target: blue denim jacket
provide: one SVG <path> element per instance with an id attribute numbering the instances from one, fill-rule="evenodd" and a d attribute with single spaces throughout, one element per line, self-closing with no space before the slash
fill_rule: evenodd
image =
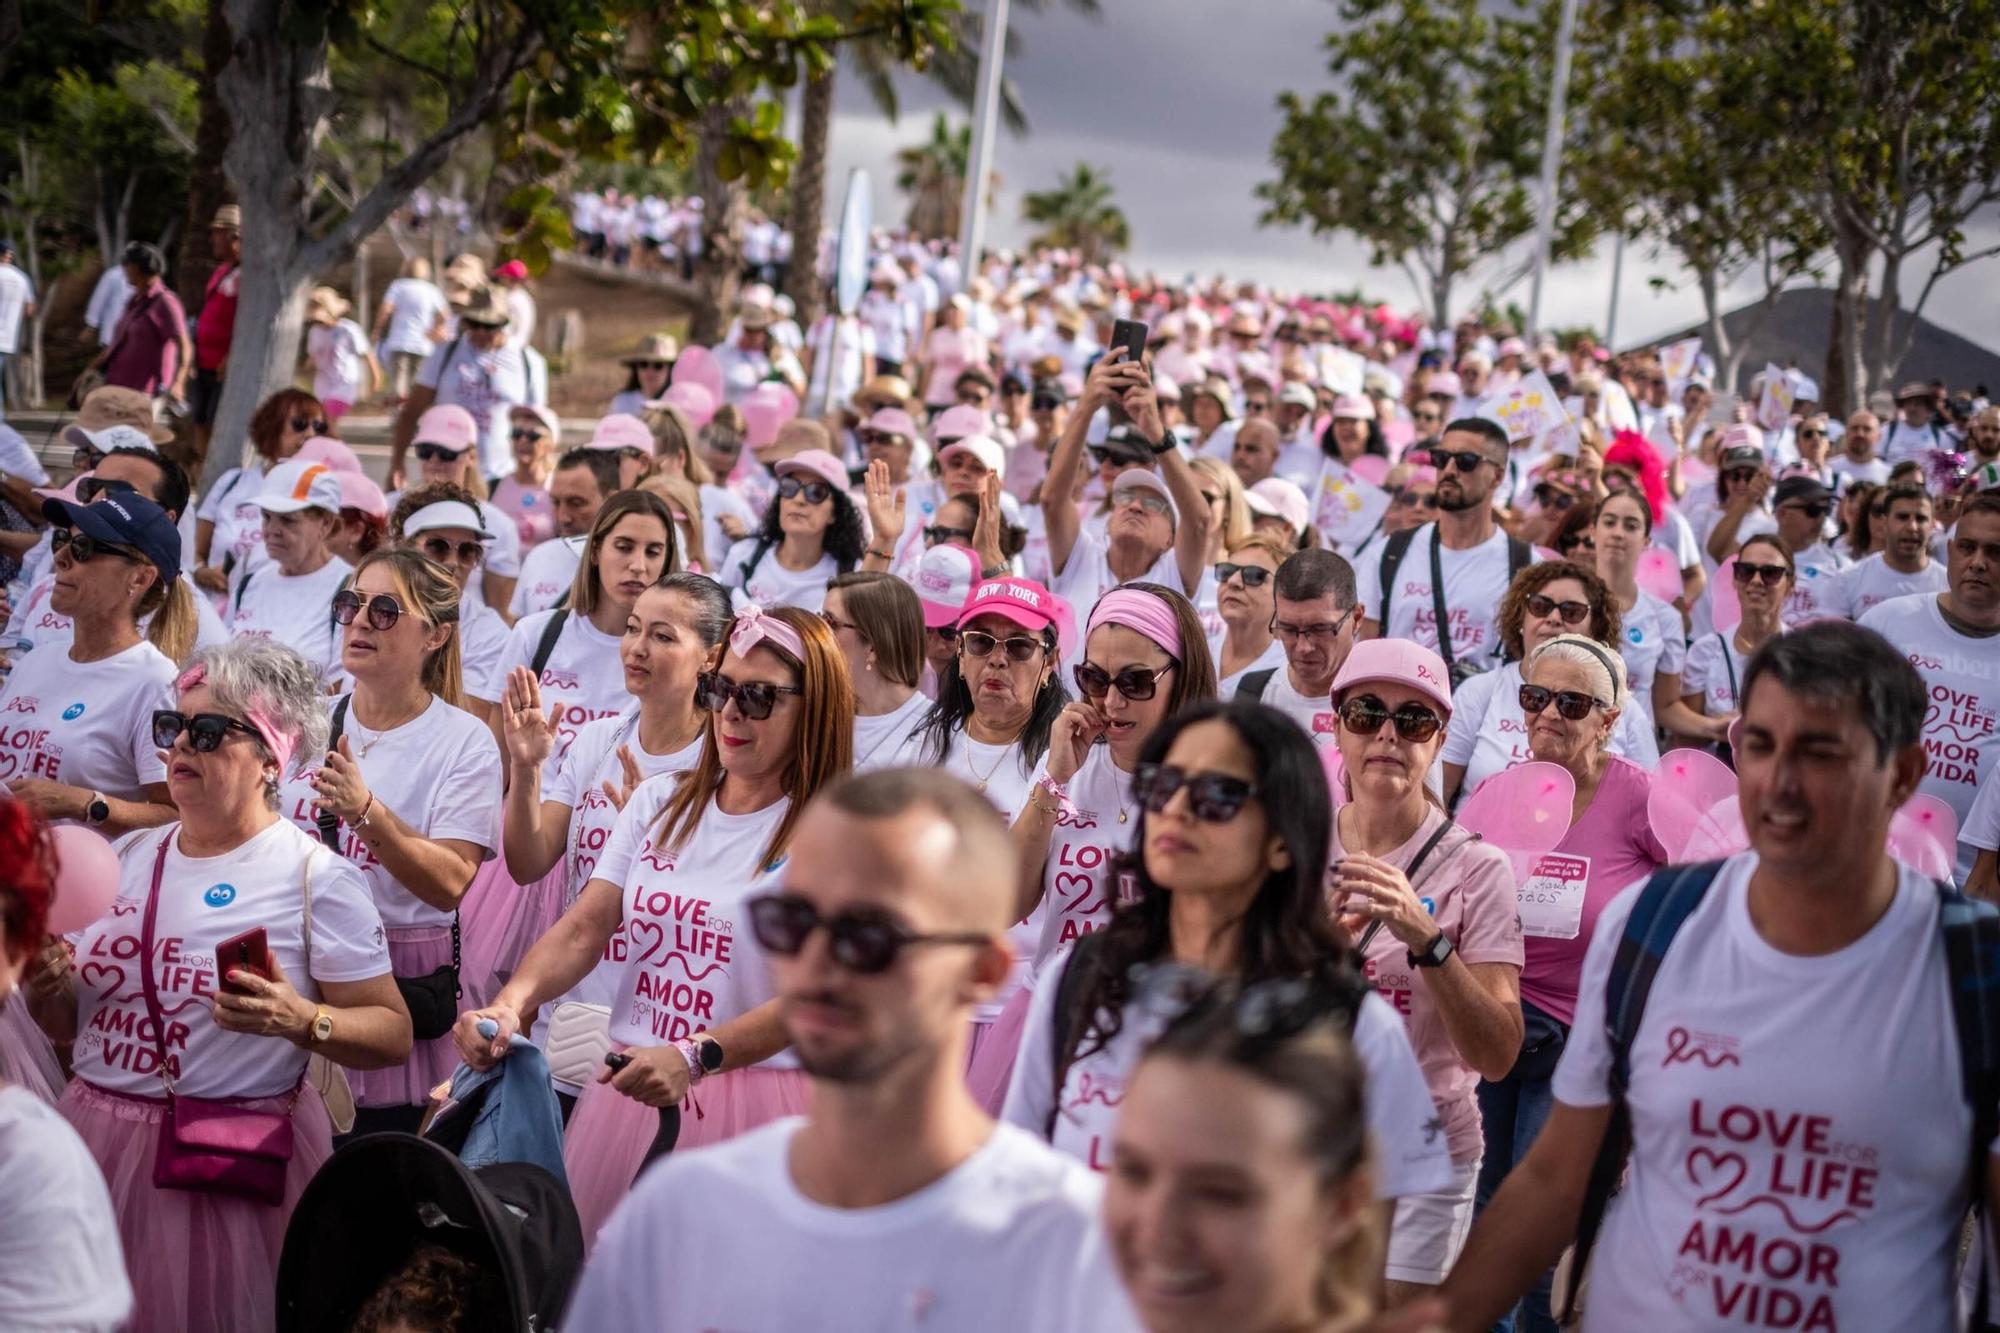
<path id="1" fill-rule="evenodd" d="M 477 1113 L 460 1158 L 469 1170 L 503 1162 L 523 1162 L 542 1167 L 568 1188 L 563 1162 L 563 1122 L 545 1057 L 531 1042 L 517 1035 L 511 1041 L 509 1055 L 484 1073 L 461 1065 L 452 1078 L 449 1098 L 455 1102 L 466 1100 L 483 1087 L 488 1087 L 484 1102 Z"/>

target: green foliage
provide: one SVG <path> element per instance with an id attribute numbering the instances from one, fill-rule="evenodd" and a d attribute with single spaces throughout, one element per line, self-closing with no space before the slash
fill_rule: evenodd
<path id="1" fill-rule="evenodd" d="M 1097 262 L 1131 245 L 1129 223 L 1115 201 L 1107 170 L 1079 162 L 1051 190 L 1026 193 L 1022 201 L 1022 217 L 1040 228 L 1032 243 L 1077 250 L 1087 264 Z"/>
<path id="2" fill-rule="evenodd" d="M 959 229 L 964 188 L 971 157 L 971 128 L 968 124 L 954 129 L 943 112 L 935 114 L 927 141 L 898 150 L 898 172 L 895 184 L 911 199 L 905 223 L 920 236 L 939 239 L 957 236 Z"/>

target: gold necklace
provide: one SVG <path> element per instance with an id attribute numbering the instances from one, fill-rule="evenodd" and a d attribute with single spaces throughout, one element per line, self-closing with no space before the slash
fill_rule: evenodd
<path id="1" fill-rule="evenodd" d="M 982 793 L 987 790 L 988 784 L 998 769 L 1006 760 L 1011 750 L 1011 746 L 1001 745 L 999 756 L 984 775 L 979 774 L 974 766 L 970 746 L 977 743 L 968 733 L 965 738 L 968 746 L 967 755 L 967 768 L 976 779 L 975 790 Z"/>

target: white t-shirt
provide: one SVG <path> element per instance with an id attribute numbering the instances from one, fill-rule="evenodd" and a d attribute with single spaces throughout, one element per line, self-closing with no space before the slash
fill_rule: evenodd
<path id="1" fill-rule="evenodd" d="M 1276 685 L 1277 679 L 1285 674 L 1286 660 L 1282 644 L 1274 638 L 1261 655 L 1240 669 L 1218 679 L 1217 698 L 1226 701 L 1234 698 L 1235 693 L 1244 676 L 1258 671 L 1273 670 L 1277 673 L 1271 684 Z M 1225 635 L 1218 634 L 1210 640 L 1211 657 L 1219 673 L 1221 669 Z M 1266 696 L 1273 692 L 1267 687 Z"/>
<path id="2" fill-rule="evenodd" d="M 460 602 L 460 645 L 463 691 L 468 697 L 496 704 L 503 698 L 506 684 L 505 652 L 512 630 L 503 617 L 481 599 L 462 596 Z"/>
<path id="3" fill-rule="evenodd" d="M 263 564 L 238 585 L 227 624 L 235 635 L 263 635 L 294 649 L 328 677 L 340 667 L 339 633 L 332 614 L 332 599 L 352 571 L 352 567 L 337 557 L 331 557 L 316 572 L 294 576 L 284 575 L 273 562 Z"/>
<path id="4" fill-rule="evenodd" d="M 1736 648 L 1733 633 L 1708 632 L 1697 636 L 1690 642 L 1683 674 L 1683 695 L 1700 693 L 1703 697 L 1705 715 L 1712 717 L 1726 716 L 1739 710 L 1736 694 L 1748 660 Z"/>
<path id="5" fill-rule="evenodd" d="M 70 617 L 56 611 L 48 604 L 54 581 L 53 569 L 40 576 L 17 605 L 5 637 L 18 653 L 45 648 L 66 654 L 74 639 L 74 628 Z M 226 642 L 230 637 L 210 596 L 194 585 L 190 574 L 184 568 L 180 576 L 192 601 L 196 619 L 195 648 L 204 648 Z M 150 628 L 154 616 L 149 614 L 138 619 L 142 634 Z"/>
<path id="6" fill-rule="evenodd" d="M 1960 841 L 1978 849 L 1992 850 L 2000 849 L 2000 769 L 1996 769 L 1982 784 L 1960 831 Z"/>
<path id="7" fill-rule="evenodd" d="M 1890 464 L 1879 456 L 1857 462 L 1843 453 L 1829 459 L 1828 468 L 1834 480 L 1833 488 L 1837 493 L 1844 494 L 1854 482 L 1863 482 L 1880 486 L 1887 483 L 1890 472 Z"/>
<path id="8" fill-rule="evenodd" d="M 1454 709 L 1434 773 L 1447 763 L 1465 766 L 1459 790 L 1461 800 L 1494 774 L 1532 760 L 1525 719 L 1518 702 L 1522 665 L 1515 661 L 1466 679 L 1454 693 Z M 1635 707 L 1625 707 L 1613 729 L 1607 752 L 1647 765 L 1658 761 L 1650 720 Z"/>
<path id="9" fill-rule="evenodd" d="M 139 799 L 145 786 L 166 781 L 166 766 L 151 738 L 152 712 L 174 707 L 172 684 L 178 668 L 150 643 L 144 641 L 95 663 L 74 662 L 65 648 L 51 648 L 24 655 L 0 688 L 0 782 L 40 778 L 93 790 L 121 799 Z"/>
<path id="10" fill-rule="evenodd" d="M 919 690 L 897 708 L 886 714 L 867 716 L 856 714 L 854 721 L 853 766 L 857 771 L 916 764 L 917 737 L 913 734 L 933 702 Z"/>
<path id="11" fill-rule="evenodd" d="M 1096 1222 L 1100 1189 L 1090 1174 L 1017 1129 L 1001 1124 L 974 1153 L 934 1182 L 887 1205 L 849 1210 L 822 1205 L 799 1192 L 788 1165 L 790 1144 L 804 1120 L 789 1117 L 705 1150 L 674 1155 L 641 1179 L 602 1231 L 564 1322 L 579 1329 L 729 1329 L 733 1333 L 787 1333 L 810 1328 L 893 1330 L 934 1328 L 960 1333 L 1140 1333 Z"/>
<path id="12" fill-rule="evenodd" d="M 586 722 L 622 712 L 632 701 L 625 689 L 619 638 L 602 633 L 584 616 L 571 611 L 541 611 L 516 622 L 502 659 L 501 680 L 516 666 L 531 666 L 549 617 L 563 614 L 563 626 L 539 677 L 544 709 L 555 707 L 553 718 L 557 734 L 555 746 L 543 767 L 542 780 L 545 792 L 553 785 L 563 756 Z"/>
<path id="13" fill-rule="evenodd" d="M 832 391 L 828 391 L 828 376 L 833 367 L 833 316 L 828 315 L 815 322 L 805 337 L 805 344 L 814 354 L 807 401 L 838 405 L 848 402 L 861 385 L 864 358 L 871 361 L 876 357 L 878 345 L 875 329 L 859 319 L 846 318 L 840 330 L 838 373 L 834 375 Z"/>
<path id="14" fill-rule="evenodd" d="M 320 1000 L 319 982 L 356 982 L 390 973 L 384 928 L 362 874 L 284 818 L 276 819 L 236 849 L 215 857 L 189 858 L 175 844 L 166 856 L 153 950 L 155 985 L 166 1024 L 165 1042 L 180 1095 L 199 1098 L 252 1098 L 284 1094 L 297 1084 L 309 1054 L 285 1039 L 224 1031 L 212 1019 L 211 1002 L 218 985 L 216 946 L 258 926 L 266 930 L 270 952 L 301 997 Z M 154 1032 L 144 997 L 140 955 L 146 906 L 160 840 L 178 833 L 179 825 L 138 831 L 117 843 L 121 867 L 120 890 L 108 914 L 74 936 L 79 1031 L 73 1050 L 75 1073 L 100 1088 L 145 1097 L 161 1096 Z M 313 933 L 309 972 L 304 939 L 303 880 L 310 863 Z"/>
<path id="15" fill-rule="evenodd" d="M 704 567 L 709 570 L 722 569 L 733 541 L 724 531 L 720 520 L 726 515 L 737 518 L 745 531 L 755 532 L 761 520 L 736 492 L 724 486 L 710 484 L 699 487 L 702 516 L 704 549 L 700 554 Z"/>
<path id="16" fill-rule="evenodd" d="M 1109 566 L 1107 538 L 1086 528 L 1078 532 L 1066 565 L 1055 577 L 1049 589 L 1067 600 L 1074 610 L 1080 625 L 1087 620 L 1090 610 L 1105 593 L 1121 584 Z M 1181 578 L 1175 549 L 1170 545 L 1144 573 L 1131 582 L 1151 582 L 1180 591 L 1192 598 L 1195 590 L 1186 587 Z M 1079 661 L 1083 647 L 1078 645 Z"/>
<path id="17" fill-rule="evenodd" d="M 1924 678 L 1928 703 L 1922 738 L 1929 765 L 1918 789 L 1950 804 L 1963 828 L 1981 784 L 2000 767 L 2000 734 L 1996 734 L 1996 717 L 2000 717 L 2000 636 L 1977 638 L 1958 633 L 1943 621 L 1936 595 L 1918 595 L 1882 603 L 1864 615 L 1858 623 L 1878 632 L 1907 657 Z M 1955 877 L 1961 884 L 1970 873 L 1975 850 L 1961 838 Z"/>
<path id="18" fill-rule="evenodd" d="M 351 319 L 341 319 L 331 325 L 313 325 L 307 333 L 307 354 L 315 369 L 313 394 L 323 401 L 339 401 L 352 405 L 360 396 L 365 384 L 368 343 L 365 331 Z"/>
<path id="19" fill-rule="evenodd" d="M 1943 1329 L 1956 1327 L 1952 1303 L 1959 1223 L 1965 1204 L 1970 1119 L 1964 1100 L 1933 885 L 1906 867 L 1891 908 L 1861 939 L 1831 955 L 1797 956 L 1774 950 L 1753 925 L 1746 899 L 1756 856 L 1732 857 L 1663 958 L 1632 1047 L 1629 1101 L 1636 1144 L 1624 1189 L 1612 1198 L 1595 1250 L 1586 1330 L 1710 1330 L 1722 1328 Z M 1607 973 L 1638 892 L 1634 888 L 1604 908 L 1585 959 L 1574 1026 L 1553 1083 L 1557 1099 L 1576 1108 L 1608 1105 L 1611 1055 L 1604 1020 Z M 1856 1033 L 1895 1034 L 1893 1040 L 1856 1040 Z"/>
<path id="20" fill-rule="evenodd" d="M 531 548 L 521 560 L 518 579 L 509 604 L 508 612 L 518 620 L 534 613 L 552 608 L 572 586 L 588 537 L 580 536 L 544 541 Z"/>
<path id="21" fill-rule="evenodd" d="M 1927 559 L 1924 568 L 1914 573 L 1901 573 L 1889 567 L 1879 551 L 1847 567 L 1831 578 L 1822 579 L 1816 591 L 1821 614 L 1857 619 L 1880 603 L 1903 596 L 1944 592 L 1949 588 L 1944 561 Z"/>
<path id="22" fill-rule="evenodd" d="M 1466 550 L 1439 549 L 1446 611 L 1452 622 L 1451 637 L 1455 662 L 1472 667 L 1492 666 L 1500 658 L 1499 610 L 1509 584 L 1507 533 L 1497 529 L 1485 542 Z M 1435 650 L 1439 641 L 1430 569 L 1431 545 L 1439 540 L 1435 523 L 1418 527 L 1396 573 L 1397 587 L 1389 601 L 1391 616 L 1382 626 L 1382 638 L 1407 638 Z M 1381 621 L 1382 595 L 1380 557 L 1356 569 L 1357 597 L 1367 619 Z"/>
<path id="23" fill-rule="evenodd" d="M 673 795 L 677 779 L 665 775 L 642 784 L 619 814 L 593 876 L 623 887 L 621 915 L 629 955 L 619 978 L 609 1034 L 617 1041 L 639 1047 L 661 1046 L 724 1023 L 770 999 L 773 993 L 765 960 L 749 931 L 743 901 L 763 889 L 786 858 L 765 864 L 765 849 L 790 804 L 783 799 L 749 815 L 727 815 L 711 800 L 685 844 L 673 851 L 656 841 L 658 817 Z M 761 1064 L 762 1068 L 794 1068 L 796 1058 L 786 1051 Z"/>
<path id="24" fill-rule="evenodd" d="M 479 466 L 484 475 L 502 475 L 512 471 L 509 413 L 513 406 L 532 401 L 528 363 L 521 346 L 510 341 L 483 353 L 466 338 L 458 337 L 439 346 L 428 355 L 417 373 L 417 384 L 435 390 L 435 404 L 462 406 L 471 414 L 479 434 Z"/>
<path id="25" fill-rule="evenodd" d="M 1830 544 L 1822 541 L 1794 555 L 1796 572 L 1794 589 L 1786 602 L 1780 616 L 1787 627 L 1795 627 L 1805 621 L 1833 614 L 1824 602 L 1823 591 L 1851 562 Z"/>
<path id="26" fill-rule="evenodd" d="M 1623 636 L 1619 649 L 1627 670 L 1629 695 L 1623 709 L 1640 716 L 1649 739 L 1656 725 L 1652 693 L 1656 676 L 1681 674 L 1687 655 L 1686 630 L 1679 611 L 1672 605 L 1641 589 L 1635 606 L 1623 614 Z M 1650 766 L 1656 755 L 1634 761 Z"/>
<path id="27" fill-rule="evenodd" d="M 32 487 L 46 487 L 51 479 L 34 449 L 19 431 L 0 421 L 0 471 L 26 482 Z"/>
<path id="28" fill-rule="evenodd" d="M 1142 810 L 1131 791 L 1132 775 L 1117 768 L 1108 745 L 1093 745 L 1087 758 L 1067 785 L 1069 798 L 1050 835 L 1043 875 L 1042 931 L 1033 962 L 1038 976 L 1054 956 L 1078 938 L 1108 925 L 1114 899 L 1124 896 L 1125 887 L 1112 881 L 1112 858 L 1129 850 Z"/>
<path id="29" fill-rule="evenodd" d="M 461 841 L 477 846 L 484 861 L 499 843 L 502 759 L 489 727 L 471 715 L 433 696 L 423 714 L 390 731 L 372 732 L 358 721 L 350 701 L 343 723 L 343 735 L 378 806 L 392 812 L 422 838 Z M 368 883 L 383 923 L 388 927 L 448 926 L 453 914 L 427 905 L 396 881 L 350 825 L 338 825 L 341 854 L 358 867 Z M 309 835 L 318 837 L 317 807 L 311 781 L 322 767 L 316 762 L 281 786 L 279 810 Z"/>
<path id="30" fill-rule="evenodd" d="M 977 741 L 962 729 L 952 734 L 950 747 L 938 766 L 944 772 L 959 777 L 985 796 L 1009 827 L 1026 804 L 1029 791 L 1043 770 L 1041 766 L 1029 763 L 1025 749 L 1020 744 L 996 745 Z M 1035 953 L 1040 941 L 1045 905 L 1039 904 L 1029 916 L 1011 927 L 1008 934 L 1016 952 L 1015 964 L 1005 985 L 991 1001 L 977 1007 L 975 1021 L 989 1023 L 997 1019 L 1016 992 L 1032 978 Z M 924 764 L 927 752 L 920 742 L 907 758 L 908 764 Z"/>
<path id="31" fill-rule="evenodd" d="M 449 315 L 449 306 L 442 292 L 428 280 L 404 277 L 394 280 L 383 294 L 383 303 L 393 308 L 381 344 L 384 351 L 427 355 L 435 348 L 429 336 L 440 315 Z"/>
<path id="32" fill-rule="evenodd" d="M 0 1309 L 6 1312 L 7 1327 L 21 1333 L 112 1333 L 124 1327 L 134 1303 L 113 1208 L 101 1170 L 84 1142 L 63 1116 L 24 1088 L 0 1085 L 0 1195 L 9 1202 L 0 1215 Z"/>
<path id="33" fill-rule="evenodd" d="M 823 607 L 826 584 L 840 572 L 839 565 L 831 554 L 825 554 L 806 571 L 788 570 L 780 563 L 777 544 L 768 547 L 752 572 L 747 568 L 762 540 L 752 535 L 731 545 L 716 580 L 729 589 L 736 609 L 755 604 L 767 610 L 787 606 L 815 612 Z"/>
<path id="34" fill-rule="evenodd" d="M 1337 742 L 1337 719 L 1330 693 L 1309 697 L 1297 690 L 1291 682 L 1288 666 L 1282 660 L 1282 648 L 1274 642 L 1280 648 L 1280 661 L 1259 702 L 1277 710 L 1293 720 L 1318 748 L 1323 749 Z"/>
<path id="35" fill-rule="evenodd" d="M 35 295 L 32 284 L 25 272 L 10 262 L 0 262 L 0 355 L 12 355 L 20 347 L 20 333 L 23 326 L 26 305 L 34 301 Z"/>
<path id="36" fill-rule="evenodd" d="M 225 472 L 203 497 L 197 509 L 197 519 L 214 524 L 208 563 L 217 568 L 227 567 L 234 577 L 248 566 L 252 551 L 262 549 L 262 510 L 255 502 L 263 484 L 265 469 L 260 463 Z"/>
<path id="37" fill-rule="evenodd" d="M 1376 1154 L 1376 1196 L 1383 1200 L 1447 1188 L 1453 1180 L 1450 1158 L 1434 1104 L 1401 1019 L 1377 992 L 1363 998 L 1352 1036 L 1366 1073 L 1365 1107 Z M 1129 1077 L 1146 1045 L 1164 1029 L 1170 1016 L 1135 1001 L 1124 1009 L 1121 1031 L 1102 1049 L 1073 1060 L 1064 1078 L 1052 1141 L 1053 1146 L 1099 1171 L 1107 1170 L 1113 1128 Z M 1067 964 L 1066 950 L 1035 988 L 1000 1118 L 1039 1136 L 1045 1133 L 1057 1099 L 1053 1085 L 1054 1007 L 1060 989 L 1057 969 Z"/>
<path id="38" fill-rule="evenodd" d="M 1898 418 L 1885 425 L 1878 455 L 1891 466 L 1909 459 L 1921 459 L 1925 452 L 1934 450 L 1953 451 L 1957 446 L 1954 438 L 1933 424 L 1913 426 Z"/>

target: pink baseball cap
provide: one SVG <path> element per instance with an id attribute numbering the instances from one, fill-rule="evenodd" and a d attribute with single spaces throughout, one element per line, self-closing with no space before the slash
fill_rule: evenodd
<path id="1" fill-rule="evenodd" d="M 979 578 L 980 569 L 978 556 L 967 548 L 946 544 L 939 544 L 928 549 L 920 560 L 911 583 L 922 604 L 925 628 L 934 629 L 957 623 Z"/>
<path id="2" fill-rule="evenodd" d="M 778 463 L 773 469 L 774 474 L 781 477 L 791 473 L 804 473 L 825 481 L 838 492 L 845 492 L 849 486 L 848 472 L 842 462 L 826 450 L 808 449 Z"/>
<path id="3" fill-rule="evenodd" d="M 1517 336 L 1511 336 L 1500 341 L 1497 350 L 1497 356 L 1503 358 L 1509 356 L 1526 356 L 1529 350 L 1525 341 Z"/>
<path id="4" fill-rule="evenodd" d="M 363 470 L 358 457 L 348 445 L 334 437 L 318 436 L 306 441 L 291 457 L 298 459 L 323 463 L 338 473 L 360 474 Z"/>
<path id="5" fill-rule="evenodd" d="M 1024 628 L 1037 631 L 1047 627 L 1060 627 L 1064 616 L 1064 601 L 1037 582 L 1021 578 L 1007 576 L 979 581 L 973 588 L 959 615 L 957 623 L 962 626 L 981 615 L 990 614 L 998 615 Z"/>
<path id="6" fill-rule="evenodd" d="M 1457 397 L 1463 395 L 1463 385 L 1459 376 L 1453 371 L 1441 371 L 1432 374 L 1427 381 L 1426 396 L 1446 396 Z"/>
<path id="7" fill-rule="evenodd" d="M 1368 421 L 1373 421 L 1378 417 L 1373 404 L 1366 396 L 1342 394 L 1334 399 L 1330 415 L 1336 419 L 1344 418 Z"/>
<path id="8" fill-rule="evenodd" d="M 595 427 L 591 437 L 584 447 L 595 450 L 610 451 L 634 448 L 649 456 L 655 452 L 655 442 L 651 431 L 638 418 L 622 413 L 615 413 L 602 418 Z"/>
<path id="9" fill-rule="evenodd" d="M 947 409 L 931 423 L 931 440 L 939 443 L 974 436 L 985 436 L 990 434 L 992 427 L 991 420 L 985 412 L 969 405 L 960 404 Z"/>
<path id="10" fill-rule="evenodd" d="M 709 424 L 716 414 L 718 406 L 715 396 L 708 388 L 692 381 L 683 381 L 668 388 L 662 401 L 683 411 L 697 430 Z"/>
<path id="11" fill-rule="evenodd" d="M 1754 448 L 1761 456 L 1765 449 L 1765 437 L 1761 428 L 1749 423 L 1733 423 L 1726 428 L 1721 439 L 1720 450 L 1725 453 L 1734 448 Z"/>
<path id="12" fill-rule="evenodd" d="M 1304 492 L 1295 484 L 1282 478 L 1270 477 L 1253 485 L 1245 493 L 1246 504 L 1254 514 L 1279 518 L 1289 525 L 1295 537 L 1302 535 L 1310 522 L 1310 504 Z"/>
<path id="13" fill-rule="evenodd" d="M 919 432 L 910 414 L 899 408 L 880 408 L 863 423 L 865 429 L 898 436 L 914 442 L 918 437 Z"/>
<path id="14" fill-rule="evenodd" d="M 940 466 L 956 455 L 968 452 L 978 459 L 988 471 L 1005 478 L 1006 451 L 998 442 L 982 434 L 957 440 L 943 448 L 937 455 Z"/>
<path id="15" fill-rule="evenodd" d="M 515 259 L 502 264 L 493 271 L 494 277 L 513 280 L 525 280 L 528 276 L 528 269 L 522 261 Z"/>
<path id="16" fill-rule="evenodd" d="M 452 404 L 431 406 L 419 416 L 412 443 L 438 445 L 456 452 L 463 452 L 472 448 L 477 440 L 477 426 L 472 416 L 465 408 Z"/>
<path id="17" fill-rule="evenodd" d="M 1330 696 L 1338 700 L 1350 687 L 1370 682 L 1393 682 L 1413 689 L 1435 702 L 1448 717 L 1452 706 L 1448 674 L 1441 658 L 1432 650 L 1407 638 L 1363 640 L 1354 645 L 1331 687 Z"/>
<path id="18" fill-rule="evenodd" d="M 340 489 L 342 509 L 352 508 L 368 515 L 386 520 L 390 513 L 385 494 L 374 481 L 359 471 L 337 470 L 335 475 Z"/>

